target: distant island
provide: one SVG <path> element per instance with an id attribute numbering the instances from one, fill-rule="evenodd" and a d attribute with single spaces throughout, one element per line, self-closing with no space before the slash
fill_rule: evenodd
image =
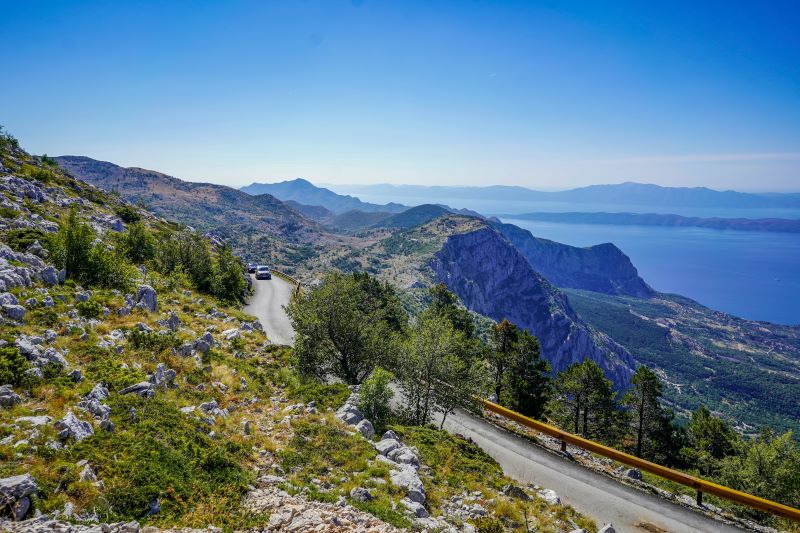
<path id="1" fill-rule="evenodd" d="M 501 219 L 515 219 L 565 223 L 584 224 L 634 225 L 645 226 L 688 227 L 696 227 L 725 230 L 800 233 L 800 220 L 773 218 L 756 219 L 738 218 L 712 218 L 688 217 L 672 214 L 609 213 L 605 212 L 534 212 L 534 213 L 498 215 Z"/>

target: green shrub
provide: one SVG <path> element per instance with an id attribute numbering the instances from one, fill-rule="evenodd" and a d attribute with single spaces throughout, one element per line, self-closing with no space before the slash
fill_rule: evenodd
<path id="1" fill-rule="evenodd" d="M 335 409 L 344 404 L 350 394 L 350 390 L 346 385 L 341 383 L 329 384 L 322 384 L 315 380 L 309 380 L 289 389 L 288 392 L 289 397 L 308 403 L 314 401 L 319 410 L 323 410 L 331 407 Z"/>
<path id="2" fill-rule="evenodd" d="M 157 352 L 167 349 L 179 346 L 180 342 L 174 333 L 160 334 L 157 332 L 146 332 L 135 329 L 130 332 L 128 337 L 128 341 L 134 348 Z"/>
<path id="3" fill-rule="evenodd" d="M 138 222 L 142 219 L 138 209 L 136 207 L 127 205 L 123 205 L 114 210 L 115 212 L 124 223 L 130 224 Z"/>
<path id="4" fill-rule="evenodd" d="M 59 315 L 53 308 L 41 307 L 29 311 L 26 315 L 26 321 L 30 324 L 36 325 L 48 328 L 54 328 L 59 322 Z"/>
<path id="5" fill-rule="evenodd" d="M 147 400 L 131 395 L 111 397 L 112 419 L 116 428 L 114 432 L 99 431 L 87 439 L 73 445 L 66 453 L 72 461 L 87 459 L 105 484 L 104 496 L 95 503 L 102 508 L 104 499 L 107 503 L 107 512 L 116 519 L 130 520 L 143 518 L 154 499 L 159 498 L 161 510 L 157 518 L 166 521 L 173 520 L 192 509 L 203 499 L 226 498 L 230 506 L 236 506 L 252 477 L 243 465 L 249 454 L 248 448 L 240 444 L 227 440 L 213 442 L 187 417 L 173 403 L 155 398 Z"/>
<path id="6" fill-rule="evenodd" d="M 53 181 L 56 177 L 54 173 L 46 169 L 34 168 L 28 172 L 29 176 L 33 179 L 41 182 L 47 184 Z"/>
<path id="7" fill-rule="evenodd" d="M 17 229 L 7 230 L 3 239 L 9 247 L 18 252 L 23 252 L 35 241 L 45 242 L 46 235 L 42 230 L 27 228 L 22 229 Z"/>
<path id="8" fill-rule="evenodd" d="M 2 347 L 0 350 L 0 384 L 7 384 L 18 385 L 25 372 L 30 366 L 27 360 L 19 353 L 19 349 L 15 347 Z"/>
<path id="9" fill-rule="evenodd" d="M 100 317 L 102 313 L 103 307 L 100 303 L 92 299 L 82 301 L 76 304 L 76 308 L 81 316 L 87 318 L 96 318 Z"/>
<path id="10" fill-rule="evenodd" d="M 19 216 L 20 212 L 10 207 L 6 206 L 0 206 L 0 217 L 9 219 L 13 218 L 17 218 Z"/>
<path id="11" fill-rule="evenodd" d="M 390 403 L 393 396 L 393 392 L 390 386 L 391 382 L 394 378 L 393 374 L 379 367 L 377 367 L 363 383 L 359 390 L 359 401 L 358 406 L 366 418 L 371 421 L 377 433 L 380 434 L 384 432 L 392 414 Z"/>
<path id="12" fill-rule="evenodd" d="M 91 349 L 86 351 L 81 355 L 90 357 L 92 360 L 86 367 L 86 374 L 87 378 L 94 382 L 105 384 L 111 391 L 118 391 L 130 385 L 146 380 L 147 376 L 143 371 L 132 367 L 126 368 L 108 357 L 108 351 L 95 347 L 91 347 Z"/>
<path id="13" fill-rule="evenodd" d="M 73 208 L 58 232 L 46 239 L 46 244 L 53 260 L 57 267 L 66 269 L 67 277 L 88 285 L 93 285 L 124 290 L 130 286 L 133 274 L 132 267 L 124 262 L 121 256 L 108 248 L 102 243 L 94 244 L 96 235 L 92 228 L 78 218 L 77 211 Z"/>
<path id="14" fill-rule="evenodd" d="M 474 520 L 473 523 L 476 527 L 479 533 L 505 533 L 505 528 L 503 524 L 499 519 L 490 517 L 481 517 Z"/>

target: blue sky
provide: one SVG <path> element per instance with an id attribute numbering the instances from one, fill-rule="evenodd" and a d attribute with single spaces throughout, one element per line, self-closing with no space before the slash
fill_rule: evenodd
<path id="1" fill-rule="evenodd" d="M 670 185 L 698 185 L 745 190 L 800 190 L 800 4 L 789 2 L 609 2 L 359 1 L 157 2 L 1 1 L 0 122 L 34 153 L 86 155 L 124 165 L 151 168 L 192 180 L 239 185 L 299 177 L 327 183 L 515 184 L 548 189 L 632 180 Z"/>

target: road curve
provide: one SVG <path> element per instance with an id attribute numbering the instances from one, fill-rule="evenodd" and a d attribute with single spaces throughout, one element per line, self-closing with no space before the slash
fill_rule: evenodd
<path id="1" fill-rule="evenodd" d="M 249 302 L 244 308 L 245 312 L 258 318 L 264 328 L 268 338 L 275 344 L 293 345 L 294 340 L 294 332 L 289 319 L 283 307 L 289 303 L 295 286 L 282 278 L 274 276 L 269 280 L 257 280 L 251 275 L 254 291 Z"/>
<path id="2" fill-rule="evenodd" d="M 581 513 L 594 519 L 599 527 L 612 522 L 617 532 L 635 532 L 656 531 L 653 526 L 670 533 L 735 533 L 743 530 L 709 518 L 700 513 L 623 484 L 534 445 L 529 441 L 493 425 L 464 411 L 460 410 L 447 417 L 444 428 L 451 433 L 457 433 L 470 438 L 501 465 L 505 474 L 521 483 L 531 483 L 556 491 L 564 503 L 568 504 Z"/>
<path id="3" fill-rule="evenodd" d="M 489 455 L 498 462 L 507 476 L 521 483 L 531 483 L 557 491 L 563 502 L 597 522 L 598 527 L 612 522 L 617 532 L 645 533 L 661 531 L 671 533 L 742 533 L 740 529 L 712 519 L 698 512 L 625 485 L 541 448 L 527 440 L 495 426 L 462 410 L 447 417 L 444 427 L 448 432 L 470 438 Z M 273 343 L 293 344 L 294 333 L 283 306 L 288 303 L 294 287 L 282 279 L 275 277 L 269 281 L 254 281 L 255 292 L 245 311 L 259 318 Z"/>

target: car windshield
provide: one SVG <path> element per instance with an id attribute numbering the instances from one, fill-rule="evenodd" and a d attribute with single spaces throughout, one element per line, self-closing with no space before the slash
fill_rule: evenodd
<path id="1" fill-rule="evenodd" d="M 269 271 L 269 268 L 265 266 L 261 266 L 257 268 L 259 269 L 257 270 L 262 271 Z"/>

